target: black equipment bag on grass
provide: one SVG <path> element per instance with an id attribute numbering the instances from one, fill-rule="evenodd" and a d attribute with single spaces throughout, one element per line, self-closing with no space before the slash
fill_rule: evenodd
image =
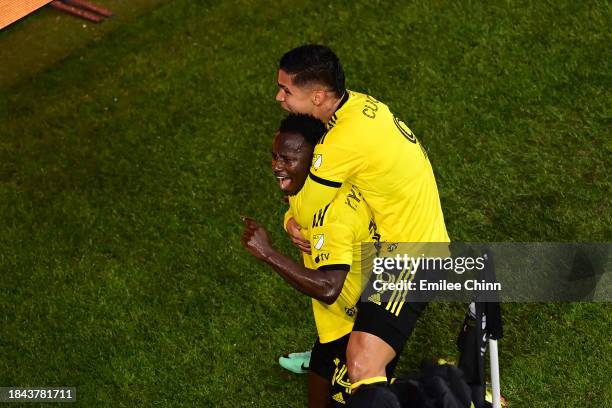
<path id="1" fill-rule="evenodd" d="M 463 373 L 456 366 L 450 365 L 434 365 L 430 364 L 424 366 L 420 373 L 398 378 L 390 385 L 391 390 L 396 394 L 401 404 L 402 408 L 469 408 L 471 404 L 471 389 L 464 378 Z"/>

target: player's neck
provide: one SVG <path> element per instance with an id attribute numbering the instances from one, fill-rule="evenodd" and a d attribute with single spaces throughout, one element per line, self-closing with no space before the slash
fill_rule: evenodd
<path id="1" fill-rule="evenodd" d="M 319 107 L 319 111 L 315 116 L 324 123 L 327 123 L 331 118 L 335 112 L 342 101 L 342 97 L 338 97 L 336 98 L 331 98 L 324 103 L 324 104 Z"/>

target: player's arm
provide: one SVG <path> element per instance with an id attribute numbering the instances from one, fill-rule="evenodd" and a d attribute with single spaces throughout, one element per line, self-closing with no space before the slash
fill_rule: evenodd
<path id="1" fill-rule="evenodd" d="M 313 215 L 318 210 L 327 204 L 332 201 L 342 183 L 338 182 L 325 181 L 321 182 L 311 173 L 307 178 L 302 188 L 291 202 L 291 213 L 285 217 L 286 227 L 290 220 L 289 215 L 301 226 L 307 227 L 312 221 Z"/>
<path id="2" fill-rule="evenodd" d="M 297 290 L 313 298 L 328 304 L 334 303 L 340 294 L 350 267 L 349 265 L 329 265 L 318 270 L 306 268 L 296 263 L 273 248 L 265 229 L 253 220 L 245 218 L 245 229 L 241 238 L 242 245 L 254 256 L 272 266 L 281 277 Z"/>
<path id="3" fill-rule="evenodd" d="M 289 207 L 284 216 L 283 225 L 289 236 L 293 244 L 299 248 L 303 252 L 307 254 L 311 254 L 310 242 L 305 238 L 301 232 L 301 226 L 295 221 L 292 209 L 293 208 Z"/>
<path id="4" fill-rule="evenodd" d="M 292 218 L 285 216 L 285 227 L 293 242 L 299 241 L 300 237 L 299 226 L 308 226 L 312 221 L 316 211 L 324 206 L 333 199 L 345 180 L 362 169 L 364 165 L 364 160 L 361 153 L 348 142 L 332 145 L 328 143 L 320 144 L 315 147 L 313 163 L 310 169 L 310 173 L 298 194 L 291 199 Z M 347 129 L 342 132 L 352 133 L 353 129 Z"/>

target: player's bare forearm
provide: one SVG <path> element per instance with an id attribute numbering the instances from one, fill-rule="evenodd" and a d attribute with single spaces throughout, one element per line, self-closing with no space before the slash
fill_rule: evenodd
<path id="1" fill-rule="evenodd" d="M 333 303 L 340 294 L 347 272 L 343 270 L 333 270 L 323 271 L 306 268 L 298 264 L 278 251 L 272 246 L 265 229 L 251 219 L 245 218 L 245 229 L 241 238 L 242 245 L 254 256 L 272 266 L 279 275 L 297 290 L 311 297 L 329 304 Z"/>
<path id="2" fill-rule="evenodd" d="M 347 272 L 342 270 L 335 270 L 323 271 L 307 268 L 298 264 L 289 258 L 274 250 L 265 261 L 285 280 L 292 286 L 299 291 L 313 298 L 328 304 L 334 303 L 341 291 Z"/>

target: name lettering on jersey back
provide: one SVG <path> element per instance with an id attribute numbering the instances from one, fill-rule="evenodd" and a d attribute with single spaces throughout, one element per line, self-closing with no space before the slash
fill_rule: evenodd
<path id="1" fill-rule="evenodd" d="M 355 210 L 357 209 L 357 205 L 361 202 L 361 193 L 353 187 L 351 189 L 345 200 L 345 202 L 351 209 Z"/>
<path id="2" fill-rule="evenodd" d="M 366 101 L 364 109 L 362 111 L 363 115 L 373 120 L 376 116 L 376 112 L 377 112 L 379 108 L 378 104 L 381 103 L 369 95 L 366 96 Z"/>
<path id="3" fill-rule="evenodd" d="M 377 227 L 375 222 L 374 219 L 371 219 L 368 227 L 370 236 L 376 241 L 375 246 L 377 250 L 377 257 L 381 247 L 380 244 L 380 240 L 381 236 L 377 231 Z"/>

